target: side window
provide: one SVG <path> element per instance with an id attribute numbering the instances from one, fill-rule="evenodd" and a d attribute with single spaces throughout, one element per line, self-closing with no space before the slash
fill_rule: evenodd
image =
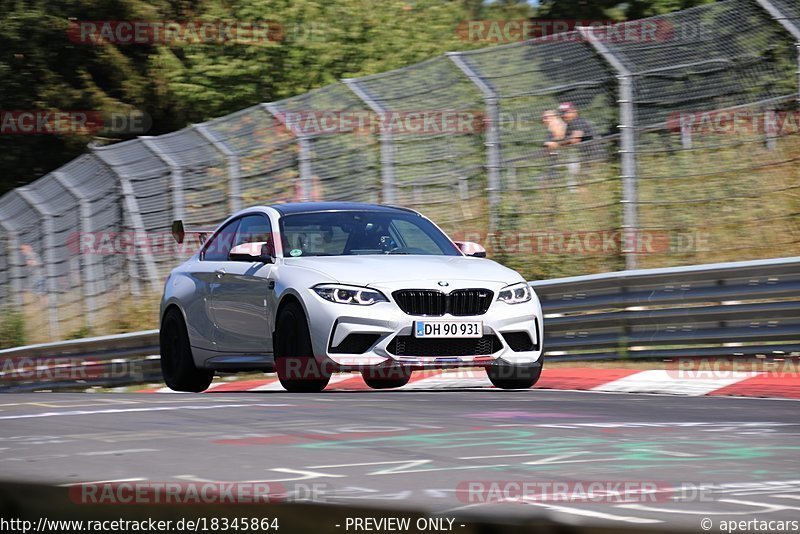
<path id="1" fill-rule="evenodd" d="M 240 223 L 241 219 L 236 219 L 225 226 L 216 234 L 211 239 L 205 246 L 201 255 L 201 260 L 210 261 L 227 261 L 229 252 L 232 248 L 237 229 Z"/>
<path id="2" fill-rule="evenodd" d="M 274 247 L 271 224 L 268 218 L 264 215 L 247 215 L 241 219 L 241 223 L 238 228 L 233 244 L 235 246 L 245 243 L 261 242 L 266 243 L 273 255 L 274 253 Z"/>

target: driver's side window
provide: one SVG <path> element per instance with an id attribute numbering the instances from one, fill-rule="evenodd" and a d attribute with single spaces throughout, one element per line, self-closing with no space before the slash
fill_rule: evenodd
<path id="1" fill-rule="evenodd" d="M 234 245 L 234 239 L 237 234 L 237 230 L 242 219 L 236 219 L 226 225 L 216 234 L 212 237 L 203 250 L 201 254 L 201 260 L 208 261 L 227 261 L 231 249 Z"/>

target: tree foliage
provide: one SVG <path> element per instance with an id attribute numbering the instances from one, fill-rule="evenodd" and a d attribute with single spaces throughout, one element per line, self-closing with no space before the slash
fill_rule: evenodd
<path id="1" fill-rule="evenodd" d="M 490 45 L 466 41 L 456 30 L 463 21 L 484 18 L 525 18 L 535 15 L 535 8 L 523 0 L 317 0 L 3 0 L 0 9 L 0 110 L 62 110 L 141 111 L 153 118 L 149 134 L 156 135 L 253 105 L 299 94 L 344 77 L 358 77 L 401 67 L 450 51 Z M 283 29 L 280 41 L 258 44 L 148 45 L 84 44 L 68 39 L 68 22 L 85 20 L 194 21 L 274 21 Z M 1 135 L 0 140 L 0 192 L 23 185 L 60 166 L 83 152 L 92 138 L 85 135 Z M 683 8 L 705 0 L 637 0 L 623 4 L 607 0 L 542 0 L 539 16 L 576 18 L 641 16 Z"/>

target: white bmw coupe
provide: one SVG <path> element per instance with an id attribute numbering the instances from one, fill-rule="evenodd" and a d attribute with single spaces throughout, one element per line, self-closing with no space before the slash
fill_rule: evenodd
<path id="1" fill-rule="evenodd" d="M 161 304 L 160 352 L 163 377 L 172 390 L 198 392 L 207 389 L 216 371 L 275 371 L 284 388 L 292 392 L 316 392 L 325 388 L 333 371 L 360 371 L 371 388 L 403 387 L 414 370 L 463 367 L 485 367 L 491 382 L 498 388 L 529 388 L 538 381 L 542 367 L 542 311 L 536 295 L 520 274 L 486 258 L 481 246 L 453 241 L 430 220 L 410 209 L 358 203 L 323 202 L 285 204 L 247 208 L 228 218 L 205 239 L 199 251 L 168 275 Z M 187 232 L 180 221 L 174 221 L 173 234 L 180 243 Z"/>

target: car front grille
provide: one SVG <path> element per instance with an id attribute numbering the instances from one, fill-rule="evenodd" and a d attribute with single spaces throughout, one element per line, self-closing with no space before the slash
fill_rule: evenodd
<path id="1" fill-rule="evenodd" d="M 447 313 L 456 316 L 471 316 L 485 314 L 491 304 L 494 293 L 487 289 L 459 289 L 447 294 L 437 290 L 399 290 L 391 293 L 398 305 L 406 314 L 420 316 L 441 316 Z"/>
<path id="2" fill-rule="evenodd" d="M 489 334 L 479 338 L 418 338 L 402 335 L 395 336 L 387 346 L 387 351 L 393 355 L 402 356 L 434 357 L 490 355 L 500 350 L 503 346 L 495 334 Z"/>
<path id="3" fill-rule="evenodd" d="M 406 313 L 410 315 L 433 316 L 439 316 L 444 315 L 447 305 L 447 298 L 445 294 L 439 291 L 431 290 L 399 290 L 392 294 L 399 307 Z"/>

